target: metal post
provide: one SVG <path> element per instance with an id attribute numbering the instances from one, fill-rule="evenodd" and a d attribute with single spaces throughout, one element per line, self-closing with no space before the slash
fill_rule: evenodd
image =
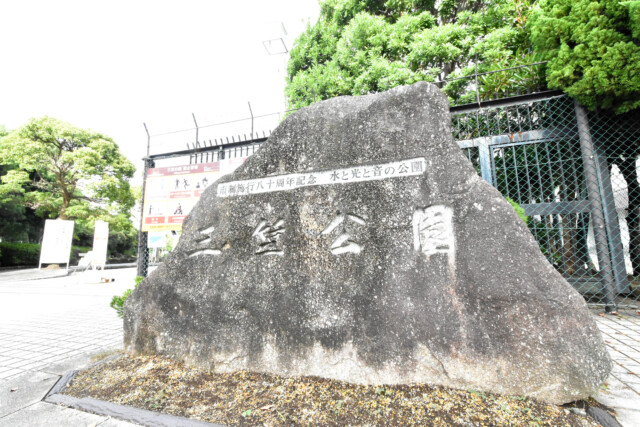
<path id="1" fill-rule="evenodd" d="M 615 291 L 615 282 L 612 267 L 610 253 L 607 240 L 605 223 L 603 209 L 600 196 L 600 187 L 598 179 L 598 172 L 595 155 L 596 156 L 589 126 L 587 114 L 584 108 L 576 101 L 574 101 L 579 138 L 584 166 L 584 171 L 588 194 L 591 207 L 590 213 L 593 222 L 596 250 L 602 278 L 605 301 L 605 312 L 616 312 Z"/>
<path id="2" fill-rule="evenodd" d="M 199 128 L 194 113 L 192 113 L 193 120 L 195 124 L 196 128 L 196 137 L 194 146 L 194 150 L 199 144 Z"/>
<path id="3" fill-rule="evenodd" d="M 480 165 L 481 169 L 481 174 L 482 178 L 486 180 L 489 184 L 493 185 L 492 162 L 492 156 L 490 146 L 490 140 L 489 136 L 484 138 L 480 138 L 480 143 L 478 144 Z"/>
<path id="4" fill-rule="evenodd" d="M 249 101 L 248 104 L 251 116 L 251 139 L 253 142 L 254 128 L 254 117 L 252 111 L 251 105 Z"/>
<path id="5" fill-rule="evenodd" d="M 609 171 L 609 164 L 601 146 L 596 139 L 594 144 L 599 184 L 607 237 L 611 256 L 613 275 L 614 274 L 616 294 L 629 292 L 629 282 L 627 275 L 621 236 L 620 224 L 615 205 L 613 188 Z"/>
<path id="6" fill-rule="evenodd" d="M 150 152 L 150 135 L 147 128 L 146 123 L 143 123 L 148 138 L 147 143 L 147 152 L 144 161 L 143 177 L 140 206 L 140 226 L 138 236 L 138 248 L 137 271 L 137 276 L 147 277 L 148 271 L 148 241 L 147 243 L 148 233 L 142 231 L 144 211 L 144 203 L 145 191 L 147 172 L 149 168 L 153 167 L 153 161 L 149 158 Z"/>

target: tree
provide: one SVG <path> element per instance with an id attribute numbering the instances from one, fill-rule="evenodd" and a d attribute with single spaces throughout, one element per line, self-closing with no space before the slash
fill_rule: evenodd
<path id="1" fill-rule="evenodd" d="M 12 242 L 37 242 L 41 237 L 44 226 L 44 219 L 36 215 L 33 210 L 26 208 L 24 198 L 25 191 L 32 190 L 29 186 L 24 186 L 9 179 L 6 176 L 9 171 L 16 170 L 17 166 L 13 164 L 5 164 L 4 159 L 0 158 L 0 240 Z M 4 127 L 0 125 L 0 141 L 9 134 Z"/>
<path id="2" fill-rule="evenodd" d="M 640 107 L 640 1 L 622 2 L 618 0 L 541 0 L 532 14 L 530 25 L 532 42 L 537 50 L 544 51 L 550 62 L 547 66 L 547 80 L 550 88 L 561 89 L 590 109 L 600 108 L 613 110 L 618 113 L 626 112 Z"/>
<path id="3" fill-rule="evenodd" d="M 84 219 L 93 218 L 106 214 L 128 214 L 135 202 L 131 192 L 129 181 L 135 171 L 134 167 L 120 152 L 113 139 L 99 133 L 75 127 L 65 122 L 45 116 L 37 119 L 33 119 L 4 138 L 0 144 L 0 164 L 16 164 L 16 169 L 9 170 L 2 178 L 3 184 L 24 187 L 31 184 L 32 190 L 24 192 L 25 204 L 40 214 L 53 218 L 68 219 Z"/>
<path id="4" fill-rule="evenodd" d="M 25 219 L 24 212 L 25 210 L 22 201 L 23 192 L 21 186 L 16 186 L 9 183 L 4 183 L 0 182 L 0 239 L 4 241 L 9 240 L 17 240 L 23 237 L 23 231 L 21 227 L 16 227 L 16 224 L 20 224 Z M 0 164 L 0 176 L 5 175 L 12 167 L 9 165 Z M 4 126 L 0 126 L 0 141 L 9 134 Z"/>
<path id="5" fill-rule="evenodd" d="M 529 48 L 526 23 L 532 0 L 478 0 L 463 1 L 445 0 L 438 2 L 430 0 L 326 0 L 321 3 L 321 14 L 317 23 L 309 27 L 296 41 L 291 53 L 288 69 L 288 82 L 286 90 L 290 108 L 299 108 L 320 100 L 340 95 L 359 95 L 386 90 L 399 85 L 410 84 L 420 80 L 433 81 L 442 80 L 449 76 L 470 75 L 479 66 L 479 72 L 497 64 L 503 66 L 510 65 Z M 468 81 L 462 81 L 448 88 L 448 94 L 453 98 L 464 96 L 469 88 Z"/>

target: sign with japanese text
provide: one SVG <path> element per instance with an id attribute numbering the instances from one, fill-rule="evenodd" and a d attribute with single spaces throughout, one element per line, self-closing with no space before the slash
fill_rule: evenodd
<path id="1" fill-rule="evenodd" d="M 423 157 L 382 164 L 357 166 L 341 169 L 321 171 L 314 171 L 241 181 L 236 181 L 220 184 L 217 190 L 218 197 L 226 197 L 291 190 L 298 188 L 320 185 L 345 184 L 350 183 L 421 175 L 426 169 L 426 161 Z"/>
<path id="2" fill-rule="evenodd" d="M 153 168 L 149 169 L 147 173 L 145 188 L 142 231 L 152 231 L 181 230 L 183 222 L 206 188 L 216 181 L 219 177 L 231 172 L 243 163 L 246 158 L 238 158 L 236 159 L 227 159 L 220 162 Z"/>
<path id="3" fill-rule="evenodd" d="M 51 220 L 47 219 L 45 223 L 44 233 L 42 243 L 39 264 L 39 269 L 44 264 L 67 264 L 68 269 L 69 263 L 73 236 L 74 222 L 69 220 Z"/>

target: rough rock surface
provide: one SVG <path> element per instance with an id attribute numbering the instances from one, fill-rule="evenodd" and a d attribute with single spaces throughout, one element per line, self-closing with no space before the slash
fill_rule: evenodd
<path id="1" fill-rule="evenodd" d="M 132 351 L 170 355 L 222 372 L 244 369 L 287 375 L 316 375 L 358 383 L 436 383 L 453 387 L 531 396 L 558 404 L 585 397 L 596 391 L 610 372 L 610 361 L 602 340 L 581 296 L 546 261 L 528 229 L 498 192 L 479 177 L 452 139 L 447 101 L 435 86 L 420 83 L 369 96 L 336 98 L 316 104 L 291 115 L 241 168 L 208 189 L 186 220 L 178 248 L 129 297 L 125 306 L 125 345 Z"/>

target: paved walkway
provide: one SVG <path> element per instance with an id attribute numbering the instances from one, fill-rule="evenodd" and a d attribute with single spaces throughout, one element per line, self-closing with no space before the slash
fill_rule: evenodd
<path id="1" fill-rule="evenodd" d="M 91 363 L 91 356 L 122 348 L 122 321 L 109 306 L 112 296 L 121 294 L 134 283 L 135 268 L 109 270 L 96 276 L 78 273 L 67 276 L 35 280 L 53 273 L 32 271 L 22 271 L 18 273 L 0 272 L 0 427 L 41 425 L 58 426 L 131 427 L 130 423 L 46 403 L 41 400 L 62 374 L 72 369 L 79 369 Z M 594 314 L 614 362 L 614 368 L 605 388 L 595 397 L 602 403 L 616 410 L 619 422 L 626 427 L 640 426 L 640 314 L 635 310 L 624 312 L 619 316 Z M 111 283 L 98 283 L 100 276 L 117 279 Z"/>
<path id="2" fill-rule="evenodd" d="M 27 268 L 29 269 L 7 270 L 0 270 L 0 283 L 5 283 L 23 281 L 27 281 L 43 279 L 47 279 L 67 276 L 69 274 L 69 270 L 63 268 L 51 269 L 47 269 Z"/>
<path id="3" fill-rule="evenodd" d="M 594 315 L 613 361 L 613 369 L 605 388 L 596 395 L 596 399 L 603 404 L 616 410 L 618 421 L 624 426 L 640 426 L 640 315 L 638 310 L 621 311 L 619 316 L 605 315 Z"/>
<path id="4" fill-rule="evenodd" d="M 108 270 L 103 274 L 91 272 L 67 275 L 53 274 L 56 278 L 45 278 L 53 273 L 22 270 L 18 272 L 0 272 L 0 426 L 97 426 L 104 427 L 133 425 L 107 417 L 90 414 L 41 402 L 44 396 L 64 372 L 91 364 L 91 356 L 122 348 L 122 321 L 108 305 L 113 295 L 119 295 L 134 285 L 135 269 L 130 269 Z M 117 279 L 110 283 L 99 283 L 101 275 Z"/>

